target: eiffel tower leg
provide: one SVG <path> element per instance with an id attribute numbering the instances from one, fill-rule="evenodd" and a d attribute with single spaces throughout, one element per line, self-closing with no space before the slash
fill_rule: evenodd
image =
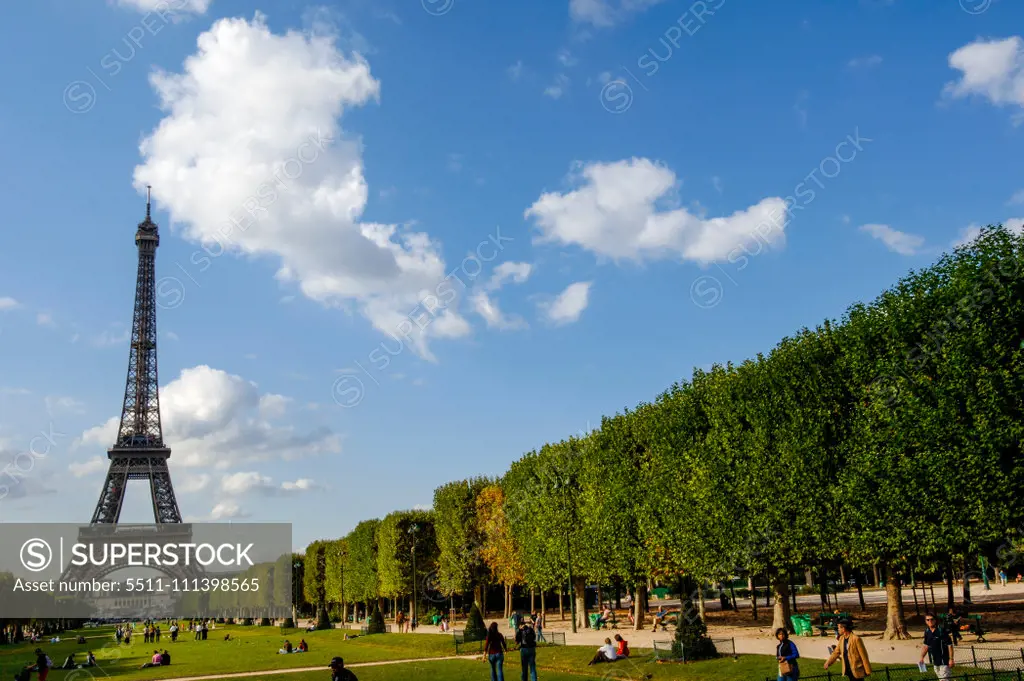
<path id="1" fill-rule="evenodd" d="M 165 465 L 160 468 L 155 468 L 151 473 L 150 479 L 151 485 L 151 492 L 155 518 L 157 523 L 178 523 L 182 521 L 174 493 L 169 471 Z"/>
<path id="2" fill-rule="evenodd" d="M 101 523 L 110 524 L 118 522 L 128 480 L 129 464 L 128 460 L 112 460 L 106 478 L 103 488 L 92 519 L 93 524 Z"/>

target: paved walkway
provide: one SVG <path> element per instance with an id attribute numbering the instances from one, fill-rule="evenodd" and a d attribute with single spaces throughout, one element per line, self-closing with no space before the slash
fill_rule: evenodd
<path id="1" fill-rule="evenodd" d="M 306 672 L 323 671 L 327 670 L 327 664 L 310 667 L 265 670 L 248 672 L 243 672 L 162 679 L 159 681 L 203 681 L 215 679 L 224 679 L 285 674 Z M 346 664 L 346 668 L 356 668 L 448 660 L 476 660 L 481 658 L 477 655 L 459 656 L 433 657 L 369 662 Z"/>

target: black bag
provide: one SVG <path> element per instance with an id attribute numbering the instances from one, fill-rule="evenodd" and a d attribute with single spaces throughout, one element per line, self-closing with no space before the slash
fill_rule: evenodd
<path id="1" fill-rule="evenodd" d="M 521 638 L 520 647 L 527 648 L 535 648 L 537 639 L 535 629 L 531 626 L 527 625 L 520 630 L 521 634 Z"/>

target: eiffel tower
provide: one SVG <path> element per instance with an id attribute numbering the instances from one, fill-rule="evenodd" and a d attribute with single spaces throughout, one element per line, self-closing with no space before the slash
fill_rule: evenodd
<path id="1" fill-rule="evenodd" d="M 138 253 L 137 277 L 128 370 L 121 419 L 116 441 L 108 451 L 109 469 L 92 520 L 92 524 L 116 524 L 119 520 L 127 484 L 131 480 L 148 480 L 156 524 L 182 523 L 167 463 L 172 450 L 164 445 L 159 405 L 157 359 L 155 254 L 159 243 L 158 225 L 151 220 L 151 188 L 147 187 L 146 217 L 138 226 L 135 237 Z"/>

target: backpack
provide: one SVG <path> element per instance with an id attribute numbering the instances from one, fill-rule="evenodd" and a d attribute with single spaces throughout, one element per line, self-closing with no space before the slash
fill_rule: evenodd
<path id="1" fill-rule="evenodd" d="M 521 638 L 520 647 L 527 648 L 536 648 L 536 632 L 532 626 L 527 625 L 521 629 Z"/>

